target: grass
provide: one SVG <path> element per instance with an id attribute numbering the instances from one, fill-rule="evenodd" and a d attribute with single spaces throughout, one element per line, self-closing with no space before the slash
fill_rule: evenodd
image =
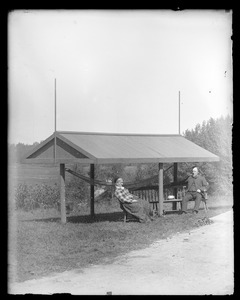
<path id="1" fill-rule="evenodd" d="M 16 184 L 23 183 L 30 185 L 49 182 L 47 183 L 54 183 L 59 181 L 59 167 L 46 165 L 48 166 L 41 165 L 27 164 L 13 164 L 8 166 L 8 175 L 9 181 L 14 182 L 16 182 Z"/>
<path id="2" fill-rule="evenodd" d="M 59 175 L 60 171 L 59 169 L 59 165 L 41 164 L 26 164 L 17 163 L 13 164 L 9 164 L 8 167 L 8 180 L 11 182 L 15 182 L 16 184 L 20 184 L 20 183 L 29 185 L 40 184 L 51 184 L 58 183 L 59 181 Z M 72 175 L 66 172 L 66 180 L 72 178 Z M 73 164 L 67 164 L 66 167 L 73 168 Z M 84 168 L 88 171 L 88 166 Z"/>
<path id="3" fill-rule="evenodd" d="M 203 208 L 197 216 L 191 214 L 185 215 L 168 214 L 161 217 L 149 224 L 142 224 L 134 221 L 123 223 L 123 214 L 116 202 L 96 203 L 95 210 L 96 215 L 94 221 L 89 215 L 89 207 L 81 208 L 81 212 L 72 214 L 67 217 L 67 224 L 62 224 L 60 218 L 60 213 L 54 209 L 40 210 L 40 209 L 30 212 L 16 211 L 12 209 L 9 212 L 9 280 L 23 281 L 48 275 L 76 268 L 83 268 L 91 264 L 106 263 L 110 263 L 117 256 L 128 251 L 148 247 L 154 240 L 164 239 L 177 233 L 194 229 L 196 219 L 206 216 Z M 209 206 L 208 216 L 211 217 L 227 211 L 232 208 L 232 199 L 222 197 L 215 198 L 211 197 L 208 202 Z"/>

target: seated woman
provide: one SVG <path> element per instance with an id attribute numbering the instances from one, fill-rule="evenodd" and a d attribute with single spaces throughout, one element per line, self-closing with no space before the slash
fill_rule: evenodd
<path id="1" fill-rule="evenodd" d="M 137 197 L 129 192 L 128 189 L 124 188 L 123 185 L 123 180 L 122 178 L 118 178 L 114 180 L 115 184 L 115 195 L 118 200 L 119 200 L 123 207 L 128 213 L 132 215 L 140 221 L 138 222 L 145 223 L 151 221 L 152 219 L 150 215 L 150 204 L 146 201 Z"/>

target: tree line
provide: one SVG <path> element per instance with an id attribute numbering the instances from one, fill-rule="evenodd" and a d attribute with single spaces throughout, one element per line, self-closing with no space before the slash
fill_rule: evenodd
<path id="1" fill-rule="evenodd" d="M 38 145 L 41 143 L 35 142 L 32 144 L 26 144 L 19 142 L 21 143 L 15 144 L 9 144 L 8 147 L 8 158 L 9 164 L 20 163 L 21 163 L 21 159 L 30 151 Z"/>

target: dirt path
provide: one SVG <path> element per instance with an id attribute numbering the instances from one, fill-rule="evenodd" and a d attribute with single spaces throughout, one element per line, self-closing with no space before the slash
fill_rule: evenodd
<path id="1" fill-rule="evenodd" d="M 233 294 L 233 214 L 231 211 L 212 218 L 213 224 L 200 227 L 187 233 L 176 235 L 170 239 L 160 240 L 154 243 L 148 248 L 130 252 L 123 256 L 118 257 L 112 264 L 98 265 L 94 265 L 88 268 L 81 270 L 74 270 L 61 273 L 57 275 L 36 280 L 31 280 L 20 283 L 15 283 L 10 286 L 9 294 L 24 294 L 28 293 L 39 294 L 68 293 L 75 295 L 104 295 L 108 294 L 117 295 L 200 295 L 209 294 L 218 295 Z"/>

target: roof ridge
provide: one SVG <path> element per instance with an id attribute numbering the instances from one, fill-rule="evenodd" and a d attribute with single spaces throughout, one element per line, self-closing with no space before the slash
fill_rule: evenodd
<path id="1" fill-rule="evenodd" d="M 183 136 L 179 134 L 162 134 L 144 133 L 142 134 L 138 133 L 119 133 L 95 132 L 90 132 L 72 131 L 57 131 L 58 134 L 74 134 L 91 135 L 98 135 L 121 136 Z"/>

